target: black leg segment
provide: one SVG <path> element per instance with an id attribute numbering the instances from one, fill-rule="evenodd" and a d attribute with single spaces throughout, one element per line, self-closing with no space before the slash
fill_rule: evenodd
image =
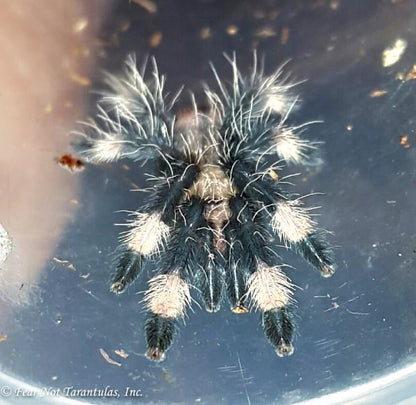
<path id="1" fill-rule="evenodd" d="M 276 349 L 276 354 L 280 357 L 288 356 L 292 354 L 294 350 L 292 343 L 294 329 L 292 321 L 287 309 L 287 307 L 264 312 L 262 316 L 262 324 L 265 335 L 269 341 Z"/>

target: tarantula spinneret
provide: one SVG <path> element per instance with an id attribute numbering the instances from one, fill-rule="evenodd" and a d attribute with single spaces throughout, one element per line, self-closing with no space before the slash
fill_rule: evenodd
<path id="1" fill-rule="evenodd" d="M 302 130 L 307 124 L 289 125 L 289 116 L 298 99 L 291 93 L 294 85 L 280 69 L 267 77 L 254 59 L 253 71 L 245 78 L 238 69 L 235 56 L 229 59 L 233 74 L 231 84 L 223 82 L 213 67 L 219 90 L 218 94 L 206 87 L 208 109 L 204 112 L 199 111 L 194 100 L 193 111 L 176 118 L 172 110 L 180 92 L 170 99 L 164 92 L 165 77 L 160 75 L 153 59 L 150 75 L 137 69 L 135 58 L 130 56 L 121 75 L 107 75 L 108 88 L 98 103 L 95 121 L 84 123 L 77 146 L 81 155 L 92 163 L 112 162 L 128 158 L 141 163 L 152 161 L 150 194 L 146 205 L 133 212 L 121 239 L 121 251 L 111 285 L 112 292 L 121 293 L 137 279 L 147 261 L 155 262 L 155 274 L 149 281 L 144 301 L 148 314 L 145 329 L 149 359 L 161 361 L 172 343 L 178 323 L 191 303 L 191 290 L 197 290 L 208 312 L 218 311 L 223 298 L 227 296 L 233 312 L 239 314 L 248 312 L 248 302 L 262 313 L 262 325 L 265 334 L 279 356 L 293 354 L 293 323 L 290 309 L 294 287 L 278 263 L 274 239 L 298 253 L 325 277 L 333 274 L 334 268 L 331 249 L 325 240 L 325 232 L 319 229 L 301 199 L 285 193 L 281 187 L 286 183 L 278 175 L 279 164 L 307 164 L 313 157 L 318 144 L 299 137 Z"/>

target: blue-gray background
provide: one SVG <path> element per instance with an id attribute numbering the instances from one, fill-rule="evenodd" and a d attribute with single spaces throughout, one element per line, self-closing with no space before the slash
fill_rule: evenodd
<path id="1" fill-rule="evenodd" d="M 167 88 L 173 92 L 183 84 L 198 95 L 202 93 L 202 82 L 215 84 L 208 64 L 211 60 L 224 80 L 230 79 L 230 68 L 221 53 L 236 51 L 242 72 L 249 72 L 254 47 L 266 60 L 266 72 L 271 72 L 284 61 L 295 78 L 308 80 L 297 88 L 304 102 L 294 118 L 300 122 L 321 119 L 324 123 L 309 127 L 306 136 L 323 141 L 324 164 L 316 169 L 288 168 L 284 173 L 303 172 L 294 180 L 300 194 L 320 191 L 326 194 L 308 199 L 308 204 L 321 206 L 320 226 L 333 232 L 338 272 L 330 279 L 324 279 L 291 253 L 282 251 L 285 262 L 295 267 L 287 272 L 297 286 L 297 333 L 294 356 L 283 359 L 277 358 L 263 336 L 258 312 L 243 316 L 233 315 L 225 304 L 219 313 L 209 315 L 194 305 L 164 363 L 155 364 L 145 359 L 144 314 L 140 303 L 145 285 L 144 278 L 119 297 L 109 293 L 108 284 L 112 269 L 111 256 L 116 247 L 119 229 L 113 223 L 123 223 L 125 215 L 116 210 L 137 208 L 146 196 L 130 190 L 133 183 L 144 186 L 143 169 L 129 162 L 87 168 L 82 174 L 82 189 L 78 197 L 80 207 L 44 270 L 39 299 L 29 307 L 13 311 L 7 326 L 8 340 L 0 345 L 2 371 L 39 386 L 89 388 L 110 386 L 123 392 L 127 386 L 142 390 L 140 401 L 160 403 L 245 404 L 291 403 L 367 381 L 410 362 L 414 357 L 416 323 L 415 306 L 415 263 L 416 249 L 415 226 L 415 147 L 416 80 L 397 80 L 397 72 L 408 73 L 416 61 L 416 4 L 412 1 L 341 0 L 337 1 L 156 0 L 158 10 L 153 15 L 134 2 L 116 2 L 101 33 L 107 57 L 98 60 L 95 86 L 99 86 L 101 68 L 116 72 L 129 52 L 136 52 L 139 63 L 148 53 L 156 56 L 160 70 L 168 76 Z M 404 57 L 393 67 L 382 67 L 382 51 L 398 38 L 409 42 Z M 119 367 L 106 363 L 98 349 L 102 348 L 123 365 Z M 158 47 L 150 47 L 150 39 L 155 32 L 163 33 Z M 76 272 L 54 261 L 53 257 L 67 260 L 75 266 Z M 130 356 L 126 359 L 119 359 L 112 350 L 123 348 Z M 210 26 L 211 38 L 201 39 L 200 30 Z M 386 90 L 384 97 L 370 97 L 373 90 Z M 185 108 L 190 104 L 185 93 L 178 107 Z M 408 135 L 409 149 L 400 144 L 400 137 Z M 232 25 L 238 28 L 236 35 L 230 35 L 226 28 Z M 126 31 L 119 30 L 127 21 L 130 28 Z M 282 39 L 282 30 L 288 32 L 287 42 Z"/>

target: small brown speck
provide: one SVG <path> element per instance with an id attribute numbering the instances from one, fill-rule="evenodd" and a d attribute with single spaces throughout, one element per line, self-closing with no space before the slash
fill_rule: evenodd
<path id="1" fill-rule="evenodd" d="M 158 31 L 151 35 L 149 42 L 150 46 L 153 47 L 158 47 L 160 44 L 162 40 L 163 36 L 162 32 Z"/>
<path id="2" fill-rule="evenodd" d="M 400 138 L 400 144 L 405 148 L 409 148 L 410 146 L 409 142 L 408 141 L 408 135 L 405 135 Z"/>
<path id="3" fill-rule="evenodd" d="M 76 271 L 76 269 L 72 263 L 66 260 L 62 260 L 58 258 L 54 257 L 52 260 L 57 263 L 60 264 L 64 265 L 69 269 L 75 271 Z"/>
<path id="4" fill-rule="evenodd" d="M 0 336 L 0 342 L 3 342 L 7 340 L 8 338 L 7 334 L 3 334 L 1 335 Z"/>
<path id="5" fill-rule="evenodd" d="M 114 353 L 121 357 L 125 359 L 125 358 L 129 357 L 129 354 L 127 353 L 122 349 L 116 349 L 115 348 Z"/>
<path id="6" fill-rule="evenodd" d="M 331 10 L 337 10 L 339 7 L 339 1 L 337 0 L 331 0 L 329 6 Z"/>
<path id="7" fill-rule="evenodd" d="M 406 76 L 405 80 L 407 81 L 416 79 L 416 65 L 413 65 L 412 69 L 409 72 Z"/>
<path id="8" fill-rule="evenodd" d="M 88 21 L 87 18 L 83 17 L 81 18 L 79 18 L 73 25 L 73 26 L 72 30 L 74 34 L 76 34 L 80 33 L 86 29 L 88 25 Z"/>
<path id="9" fill-rule="evenodd" d="M 283 27 L 281 31 L 281 41 L 280 41 L 282 45 L 283 45 L 287 44 L 289 37 L 289 28 L 285 27 Z"/>
<path id="10" fill-rule="evenodd" d="M 374 90 L 370 93 L 370 97 L 373 98 L 375 98 L 380 97 L 388 93 L 387 92 L 386 90 Z"/>
<path id="11" fill-rule="evenodd" d="M 238 32 L 238 27 L 235 25 L 231 25 L 226 28 L 226 30 L 227 34 L 231 36 L 233 36 L 237 34 Z"/>
<path id="12" fill-rule="evenodd" d="M 116 365 L 120 367 L 122 364 L 110 358 L 110 357 L 106 351 L 104 349 L 100 348 L 99 347 L 99 351 L 102 356 L 109 364 Z"/>
<path id="13" fill-rule="evenodd" d="M 206 26 L 204 27 L 202 27 L 199 34 L 200 38 L 204 40 L 209 39 L 211 36 L 212 38 L 212 31 L 210 27 Z"/>
<path id="14" fill-rule="evenodd" d="M 84 45 L 77 45 L 72 48 L 72 54 L 77 57 L 83 57 L 85 58 L 89 56 L 90 54 L 90 49 Z"/>
<path id="15" fill-rule="evenodd" d="M 125 32 L 129 30 L 130 26 L 130 22 L 128 21 L 124 21 L 120 23 L 119 29 L 121 32 Z"/>
<path id="16" fill-rule="evenodd" d="M 150 13 L 152 13 L 152 14 L 157 12 L 157 7 L 156 3 L 150 0 L 130 0 L 134 3 L 140 6 L 145 9 Z"/>
<path id="17" fill-rule="evenodd" d="M 276 181 L 277 180 L 279 179 L 279 175 L 278 174 L 275 170 L 271 169 L 270 168 L 268 172 L 271 178 Z"/>
<path id="18" fill-rule="evenodd" d="M 76 73 L 71 73 L 70 75 L 70 79 L 76 83 L 82 86 L 89 86 L 91 83 L 90 79 L 86 77 L 80 75 Z"/>
<path id="19" fill-rule="evenodd" d="M 73 173 L 74 172 L 78 172 L 84 170 L 85 167 L 83 162 L 80 159 L 76 158 L 69 154 L 65 154 L 58 159 L 58 164 L 62 167 Z"/>
<path id="20" fill-rule="evenodd" d="M 261 38 L 268 38 L 273 37 L 277 35 L 277 33 L 273 28 L 265 26 L 256 31 L 255 36 Z"/>

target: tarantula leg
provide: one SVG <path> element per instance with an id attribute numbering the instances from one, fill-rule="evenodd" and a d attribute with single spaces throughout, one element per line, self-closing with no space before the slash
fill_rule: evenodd
<path id="1" fill-rule="evenodd" d="M 225 279 L 225 266 L 223 254 L 226 250 L 228 246 L 224 236 L 223 230 L 231 214 L 229 209 L 227 200 L 220 203 L 209 201 L 204 204 L 204 218 L 206 222 L 206 226 L 199 230 L 200 234 L 204 236 L 206 248 L 204 250 L 205 256 L 203 259 L 204 263 L 196 268 L 194 276 L 195 286 L 199 292 L 205 304 L 205 309 L 209 312 L 217 312 L 220 308 L 221 302 L 224 296 L 226 282 Z"/>
<path id="2" fill-rule="evenodd" d="M 287 306 L 290 302 L 293 294 L 293 290 L 294 286 L 279 266 L 270 266 L 263 262 L 259 261 L 255 272 L 250 277 L 247 283 L 248 289 L 248 293 L 254 306 L 264 312 Z"/>
<path id="3" fill-rule="evenodd" d="M 169 173 L 171 166 L 174 175 L 170 178 L 166 178 L 162 185 L 153 199 L 153 205 L 160 207 L 161 213 L 161 220 L 169 224 L 173 222 L 175 211 L 183 198 L 184 194 L 192 185 L 196 180 L 200 172 L 200 170 L 198 166 L 194 164 L 180 164 L 180 158 L 174 158 L 175 165 L 170 166 L 161 158 L 158 162 L 159 170 Z M 162 176 L 163 178 L 167 176 Z"/>
<path id="4" fill-rule="evenodd" d="M 143 256 L 135 252 L 129 250 L 124 253 L 119 261 L 117 266 L 116 271 L 112 279 L 112 283 L 110 287 L 110 291 L 119 294 L 125 291 L 128 285 L 134 282 L 140 273 L 143 267 Z"/>
<path id="5" fill-rule="evenodd" d="M 152 210 L 144 213 L 138 212 L 133 213 L 133 219 L 127 224 L 130 229 L 122 236 L 122 241 L 128 251 L 121 258 L 118 264 L 111 288 L 111 291 L 118 293 L 123 292 L 127 286 L 133 282 L 139 273 L 144 259 L 151 257 L 160 252 L 162 246 L 165 245 L 170 237 L 170 228 L 169 224 L 173 223 L 174 211 L 179 203 L 185 189 L 191 185 L 199 173 L 199 169 L 193 165 L 184 167 L 184 173 L 175 173 L 178 178 L 176 181 L 166 181 L 156 191 L 153 196 Z M 165 162 L 162 158 L 160 163 Z"/>
<path id="6" fill-rule="evenodd" d="M 177 327 L 177 323 L 175 319 L 167 318 L 160 316 L 161 315 L 150 313 L 145 325 L 145 331 L 147 343 L 147 348 L 146 357 L 151 360 L 159 362 L 164 360 L 166 352 L 171 345 L 175 336 Z"/>
<path id="7" fill-rule="evenodd" d="M 224 294 L 224 290 L 225 280 L 224 282 L 225 271 L 218 254 L 212 253 L 208 253 L 205 266 L 199 268 L 195 273 L 194 277 L 195 281 L 195 285 L 199 292 L 204 302 L 206 311 L 209 312 L 217 312 L 220 308 Z"/>
<path id="8" fill-rule="evenodd" d="M 244 303 L 247 296 L 247 281 L 251 275 L 255 272 L 258 261 L 268 261 L 270 258 L 270 253 L 266 247 L 267 231 L 260 225 L 262 220 L 258 217 L 259 222 L 253 222 L 253 213 L 251 207 L 240 197 L 234 197 L 229 200 L 230 209 L 233 213 L 229 224 L 226 230 L 226 238 L 231 244 L 229 251 L 229 270 L 227 273 L 227 286 L 228 296 L 232 307 L 232 311 L 236 313 L 246 313 L 248 310 Z"/>
<path id="9" fill-rule="evenodd" d="M 209 312 L 217 312 L 220 308 L 221 302 L 223 298 L 224 294 L 224 269 L 218 262 L 214 262 L 215 256 L 212 258 L 210 258 L 209 262 L 206 268 L 208 279 L 207 288 L 206 292 L 209 294 L 205 294 L 205 298 L 206 310 Z"/>
<path id="10" fill-rule="evenodd" d="M 267 338 L 276 349 L 276 353 L 280 356 L 289 355 L 294 351 L 291 343 L 293 332 L 293 326 L 285 308 L 290 304 L 293 292 L 293 285 L 283 271 L 277 266 L 269 266 L 265 263 L 259 262 L 256 270 L 250 277 L 248 281 L 248 291 L 253 305 L 263 313 L 263 329 Z"/>
<path id="11" fill-rule="evenodd" d="M 320 270 L 323 276 L 328 277 L 334 273 L 335 269 L 332 257 L 332 251 L 323 236 L 323 234 L 316 231 L 317 224 L 310 216 L 307 208 L 304 208 L 299 200 L 287 200 L 279 200 L 275 205 L 275 211 L 272 217 L 272 221 L 271 225 L 274 232 L 278 234 L 281 240 L 292 248 L 314 267 Z"/>
<path id="12" fill-rule="evenodd" d="M 172 100 L 168 101 L 164 91 L 164 77 L 159 75 L 157 67 L 153 60 L 152 73 L 147 75 L 137 69 L 135 58 L 131 56 L 126 59 L 124 72 L 118 75 L 107 74 L 107 89 L 98 102 L 94 120 L 82 123 L 82 130 L 74 133 L 80 137 L 74 146 L 84 158 L 93 163 L 111 162 L 126 158 L 136 161 L 144 161 L 156 159 L 160 156 L 160 151 L 172 148 L 174 116 L 170 111 L 177 97 L 173 96 Z"/>
<path id="13" fill-rule="evenodd" d="M 130 229 L 124 233 L 122 240 L 128 249 L 146 257 L 149 257 L 159 252 L 162 245 L 166 243 L 170 235 L 170 228 L 162 219 L 162 214 L 156 211 L 155 212 L 143 213 L 134 212 L 134 219 L 129 222 L 128 225 Z"/>
<path id="14" fill-rule="evenodd" d="M 124 235 L 122 239 L 125 251 L 119 260 L 112 282 L 110 289 L 112 292 L 121 293 L 138 277 L 144 264 L 145 259 L 152 256 L 159 251 L 161 246 L 166 242 L 169 237 L 170 231 L 169 227 L 165 222 L 161 220 L 161 214 L 156 212 L 144 213 L 138 213 L 136 212 L 132 221 L 127 225 L 131 228 Z"/>
<path id="15" fill-rule="evenodd" d="M 164 354 L 173 342 L 176 320 L 185 317 L 186 307 L 190 306 L 191 300 L 189 285 L 183 278 L 183 272 L 178 269 L 153 277 L 149 282 L 149 289 L 146 291 L 144 300 L 149 314 L 149 319 L 146 325 L 146 337 L 148 349 L 147 353 L 147 357 L 154 360 L 160 361 L 164 359 Z"/>
<path id="16" fill-rule="evenodd" d="M 265 335 L 269 341 L 275 348 L 276 354 L 280 357 L 288 356 L 294 353 L 292 342 L 294 331 L 293 323 L 286 307 L 284 307 L 263 312 L 262 317 L 262 325 Z"/>
<path id="17" fill-rule="evenodd" d="M 240 266 L 238 261 L 231 264 L 227 273 L 227 293 L 229 301 L 231 305 L 231 309 L 233 313 L 238 314 L 244 314 L 249 312 L 249 309 L 245 305 L 245 299 L 247 298 L 246 275 Z"/>
<path id="18" fill-rule="evenodd" d="M 324 238 L 318 233 L 311 233 L 306 237 L 302 240 L 294 244 L 295 251 L 299 253 L 307 262 L 311 263 L 314 267 L 320 269 L 322 277 L 331 277 L 334 273 L 336 269 L 332 258 L 332 252 L 329 246 L 326 242 Z"/>
<path id="19" fill-rule="evenodd" d="M 272 140 L 275 145 L 275 151 L 279 158 L 289 164 L 304 165 L 317 165 L 323 161 L 320 157 L 319 146 L 320 142 L 307 140 L 300 137 L 300 133 L 304 127 L 313 123 L 313 122 L 306 123 L 298 126 L 290 126 L 285 123 L 287 117 L 285 117 L 272 132 Z"/>
<path id="20" fill-rule="evenodd" d="M 227 294 L 231 307 L 232 312 L 236 314 L 244 314 L 249 312 L 249 309 L 245 306 L 245 301 L 247 297 L 247 279 L 250 274 L 248 268 L 244 266 L 243 261 L 244 250 L 242 246 L 242 242 L 238 240 L 234 228 L 231 229 L 230 225 L 234 225 L 233 220 L 226 230 L 226 239 L 232 242 L 229 248 L 229 258 L 228 269 L 226 273 L 226 282 Z"/>
<path id="21" fill-rule="evenodd" d="M 253 202 L 260 201 L 264 202 L 259 211 L 267 210 L 271 216 L 271 221 L 270 225 L 274 233 L 278 235 L 281 241 L 301 255 L 309 263 L 316 268 L 320 270 L 323 276 L 328 277 L 334 273 L 335 269 L 332 257 L 332 250 L 325 240 L 323 233 L 317 231 L 317 224 L 311 217 L 309 213 L 309 209 L 303 206 L 301 200 L 297 199 L 291 200 L 280 190 L 279 183 L 266 176 L 255 178 L 248 173 L 255 172 L 253 164 L 248 161 L 241 160 L 234 165 L 233 178 L 238 188 L 244 190 L 243 194 L 248 200 Z"/>
<path id="22" fill-rule="evenodd" d="M 177 217 L 176 227 L 167 249 L 162 254 L 161 259 L 162 271 L 149 281 L 149 287 L 145 294 L 144 300 L 147 310 L 152 314 L 165 319 L 161 324 L 157 323 L 162 331 L 169 321 L 174 321 L 185 316 L 186 309 L 191 303 L 190 289 L 192 280 L 195 279 L 196 269 L 205 263 L 205 254 L 204 249 L 200 249 L 202 243 L 206 242 L 209 232 L 203 215 L 204 203 L 200 199 L 193 197 L 179 208 L 180 212 Z M 158 335 L 159 329 L 149 327 L 146 331 L 148 346 L 148 357 L 158 360 L 163 359 L 163 354 L 173 341 L 172 327 L 166 328 L 167 339 Z M 154 325 L 155 319 L 149 324 Z"/>

